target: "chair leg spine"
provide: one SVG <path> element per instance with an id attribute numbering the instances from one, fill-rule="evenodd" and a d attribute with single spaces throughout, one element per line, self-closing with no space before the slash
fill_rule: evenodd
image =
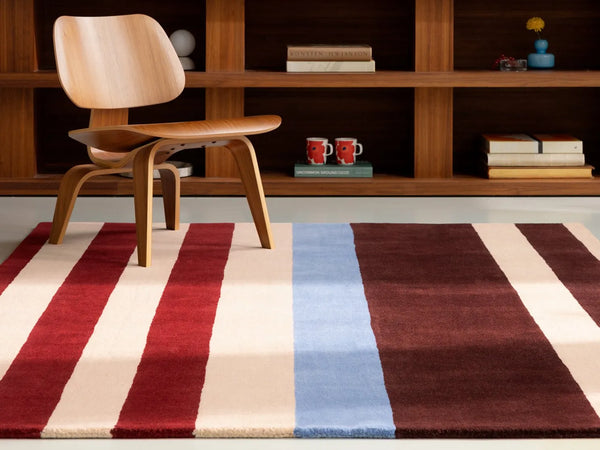
<path id="1" fill-rule="evenodd" d="M 167 229 L 174 230 L 178 230 L 180 225 L 180 178 L 178 170 L 171 164 L 166 163 L 155 167 L 159 170 L 161 181 L 165 219 Z"/>
<path id="2" fill-rule="evenodd" d="M 134 195 L 135 214 L 138 260 L 138 265 L 148 268 L 151 264 L 152 213 L 154 156 L 156 148 L 148 147 L 139 151 L 136 155 L 133 162 L 133 173 Z"/>
<path id="3" fill-rule="evenodd" d="M 272 235 L 270 222 L 259 169 L 254 149 L 250 141 L 245 137 L 241 137 L 228 143 L 226 146 L 231 152 L 237 164 L 242 182 L 246 193 L 246 196 L 262 247 L 270 249 L 274 248 L 274 241 Z"/>

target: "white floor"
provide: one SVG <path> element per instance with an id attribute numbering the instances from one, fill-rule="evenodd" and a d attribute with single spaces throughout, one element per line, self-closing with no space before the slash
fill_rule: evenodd
<path id="1" fill-rule="evenodd" d="M 272 222 L 389 222 L 444 223 L 504 222 L 512 223 L 556 222 L 579 222 L 585 225 L 600 239 L 600 197 L 537 197 L 515 198 L 510 197 L 432 198 L 275 198 L 267 199 Z M 394 441 L 354 440 L 228 440 L 191 440 L 59 440 L 49 441 L 27 440 L 0 440 L 0 448 L 54 450 L 59 449 L 174 450 L 201 449 L 215 450 L 230 449 L 302 449 L 384 450 L 397 449 L 419 450 L 444 449 L 467 449 L 496 450 L 500 449 L 529 450 L 588 450 L 600 448 L 600 440 L 398 440 Z M 5 259 L 21 240 L 41 221 L 51 221 L 55 199 L 51 197 L 0 197 L 0 260 Z M 181 222 L 247 222 L 252 220 L 244 198 L 182 198 Z M 72 221 L 96 221 L 133 222 L 133 200 L 127 197 L 110 198 L 82 198 L 77 201 Z M 160 199 L 154 199 L 155 222 L 163 222 Z"/>

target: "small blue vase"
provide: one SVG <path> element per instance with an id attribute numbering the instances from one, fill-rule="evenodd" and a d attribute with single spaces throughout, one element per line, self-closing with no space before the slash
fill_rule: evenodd
<path id="1" fill-rule="evenodd" d="M 538 39 L 534 42 L 534 46 L 536 50 L 536 53 L 530 53 L 528 56 L 528 68 L 534 68 L 545 69 L 554 67 L 554 55 L 550 53 L 546 53 L 548 46 L 548 41 L 544 39 Z"/>

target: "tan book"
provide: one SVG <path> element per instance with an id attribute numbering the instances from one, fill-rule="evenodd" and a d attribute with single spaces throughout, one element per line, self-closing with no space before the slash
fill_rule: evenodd
<path id="1" fill-rule="evenodd" d="M 539 142 L 529 135 L 521 133 L 516 133 L 512 134 L 484 134 L 482 135 L 484 143 L 484 151 L 488 153 L 539 153 Z"/>
<path id="2" fill-rule="evenodd" d="M 533 167 L 518 167 L 514 166 L 510 167 L 495 166 L 491 166 L 487 168 L 488 177 L 496 179 L 503 178 L 588 178 L 592 178 L 592 174 L 593 166 L 588 165 L 582 166 L 555 166 Z"/>
<path id="3" fill-rule="evenodd" d="M 533 137 L 541 143 L 541 153 L 583 153 L 583 144 L 581 140 L 569 134 L 533 134 Z"/>
<path id="4" fill-rule="evenodd" d="M 368 45 L 333 45 L 316 44 L 312 45 L 287 45 L 287 61 L 370 61 L 372 58 L 372 48 Z"/>

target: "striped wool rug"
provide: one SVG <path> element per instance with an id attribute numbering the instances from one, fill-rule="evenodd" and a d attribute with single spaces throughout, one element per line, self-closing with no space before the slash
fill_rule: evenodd
<path id="1" fill-rule="evenodd" d="M 44 222 L 34 230 L 0 267 L 0 437 L 417 437 L 600 437 L 600 242 L 578 224 L 274 224 L 275 250 L 260 249 L 253 224 L 184 224 L 179 231 L 154 230 L 153 267 L 141 268 L 136 265 L 134 225 L 128 224 L 72 223 L 63 246 L 46 245 L 50 225 Z"/>

